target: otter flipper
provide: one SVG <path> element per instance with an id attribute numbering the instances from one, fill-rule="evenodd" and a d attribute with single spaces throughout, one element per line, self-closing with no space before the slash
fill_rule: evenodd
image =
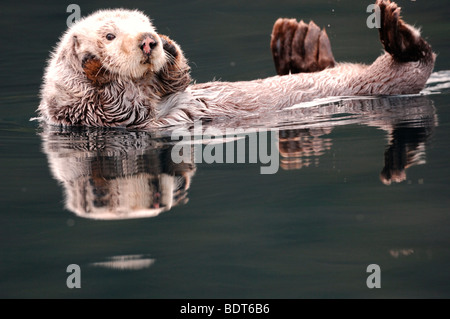
<path id="1" fill-rule="evenodd" d="M 389 0 L 377 0 L 376 3 L 380 11 L 380 24 L 379 33 L 381 42 L 388 53 L 392 55 L 395 60 L 399 62 L 407 62 L 416 61 L 427 58 L 432 59 L 432 51 L 431 47 L 421 36 L 419 31 L 402 20 L 400 14 L 400 7 L 398 7 L 396 3 Z"/>
<path id="2" fill-rule="evenodd" d="M 321 30 L 312 20 L 308 25 L 302 21 L 298 22 L 294 19 L 279 18 L 275 23 L 272 31 L 271 42 L 271 50 L 277 72 L 277 74 L 282 75 L 291 73 L 310 72 L 316 72 L 335 65 L 334 57 L 331 49 L 331 45 L 325 29 Z"/>

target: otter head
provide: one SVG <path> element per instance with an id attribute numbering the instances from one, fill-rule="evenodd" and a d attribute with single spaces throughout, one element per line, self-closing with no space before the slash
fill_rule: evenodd
<path id="1" fill-rule="evenodd" d="M 89 77 L 87 69 L 102 74 L 116 75 L 122 78 L 139 78 L 149 72 L 157 73 L 166 64 L 167 58 L 163 49 L 163 43 L 147 16 L 140 12 L 121 9 L 101 10 L 81 20 L 72 26 L 68 33 L 69 41 L 73 41 L 73 52 L 79 62 L 79 67 L 83 68 Z M 90 65 L 86 70 L 86 63 L 94 61 L 94 66 Z"/>

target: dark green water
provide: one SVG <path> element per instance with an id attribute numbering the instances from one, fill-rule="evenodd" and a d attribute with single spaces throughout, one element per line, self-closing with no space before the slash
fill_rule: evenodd
<path id="1" fill-rule="evenodd" d="M 48 53 L 66 27 L 66 3 L 3 4 L 0 14 L 0 181 L 0 298 L 446 298 L 450 297 L 450 219 L 449 200 L 450 82 L 449 7 L 446 1 L 419 1 L 400 1 L 406 21 L 423 26 L 423 33 L 439 55 L 432 80 L 423 96 L 332 102 L 322 106 L 294 110 L 276 122 L 246 122 L 244 126 L 260 130 L 247 138 L 258 137 L 268 128 L 275 128 L 271 141 L 279 151 L 280 167 L 276 174 L 260 174 L 261 163 L 176 165 L 169 160 L 172 147 L 168 131 L 136 132 L 89 130 L 58 132 L 39 128 L 37 123 L 29 121 L 38 105 L 41 79 Z M 172 37 L 180 44 L 191 63 L 193 77 L 199 82 L 219 79 L 232 81 L 258 78 L 275 75 L 269 45 L 272 23 L 281 16 L 311 19 L 328 29 L 336 60 L 369 63 L 382 52 L 376 31 L 366 28 L 366 8 L 370 1 L 326 1 L 256 1 L 237 5 L 235 1 L 156 2 L 78 2 L 83 15 L 104 7 L 139 8 L 149 14 L 159 31 Z M 78 264 L 81 270 L 81 289 L 69 289 L 66 284 L 69 264 Z M 369 289 L 366 284 L 369 264 L 378 264 L 381 270 L 381 289 Z M 154 217 L 130 218 L 140 199 L 151 203 Z M 107 217 L 108 206 L 120 207 L 115 220 L 99 220 L 92 217 Z"/>

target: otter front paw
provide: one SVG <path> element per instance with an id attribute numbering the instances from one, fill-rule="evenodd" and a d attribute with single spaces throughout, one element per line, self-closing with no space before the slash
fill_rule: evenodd
<path id="1" fill-rule="evenodd" d="M 165 51 L 166 55 L 169 59 L 169 63 L 172 64 L 177 63 L 175 62 L 180 61 L 184 58 L 182 52 L 180 48 L 175 42 L 165 35 L 159 34 L 160 37 L 162 41 L 164 51 Z"/>
<path id="2" fill-rule="evenodd" d="M 419 60 L 431 56 L 432 52 L 430 45 L 422 38 L 419 31 L 406 23 L 401 19 L 400 12 L 401 9 L 396 3 L 389 0 L 377 0 L 376 3 L 380 10 L 380 26 L 379 31 L 380 39 L 386 51 L 392 55 L 394 59 L 400 62 L 418 61 Z"/>
<path id="3" fill-rule="evenodd" d="M 87 78 L 95 85 L 100 86 L 105 84 L 109 82 L 106 70 L 102 66 L 101 61 L 95 56 L 91 54 L 86 54 L 82 60 L 82 67 L 85 73 Z"/>
<path id="4" fill-rule="evenodd" d="M 294 19 L 279 18 L 275 23 L 272 31 L 271 42 L 271 49 L 276 69 L 278 75 L 283 75 L 291 73 L 310 72 L 320 71 L 329 67 L 333 67 L 336 63 L 331 49 L 331 45 L 325 29 L 321 30 L 312 20 L 308 25 L 302 21 L 298 22 Z"/>
<path id="5" fill-rule="evenodd" d="M 185 90 L 191 82 L 190 72 L 190 68 L 179 45 L 168 37 L 160 34 L 160 37 L 162 41 L 164 51 L 167 58 L 167 64 L 157 73 L 158 81 L 155 85 L 158 86 L 158 94 L 162 96 Z"/>

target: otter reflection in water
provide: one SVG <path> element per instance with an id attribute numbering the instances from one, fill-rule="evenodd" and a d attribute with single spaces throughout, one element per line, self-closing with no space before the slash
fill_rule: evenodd
<path id="1" fill-rule="evenodd" d="M 97 219 L 122 219 L 152 217 L 188 201 L 187 192 L 196 170 L 194 158 L 189 163 L 183 162 L 176 164 L 171 157 L 175 142 L 171 140 L 170 131 L 164 130 L 151 132 L 108 129 L 80 128 L 63 129 L 43 125 L 41 134 L 44 151 L 47 155 L 50 169 L 55 179 L 61 183 L 64 190 L 66 208 L 82 217 Z M 406 178 L 405 169 L 411 166 L 423 163 L 425 145 L 437 123 L 436 114 L 430 99 L 423 97 L 398 97 L 358 100 L 346 100 L 309 107 L 301 107 L 281 113 L 275 120 L 271 116 L 267 121 L 262 117 L 258 123 L 270 130 L 278 130 L 278 147 L 281 157 L 280 163 L 283 169 L 298 169 L 309 165 L 332 147 L 332 141 L 329 135 L 335 126 L 354 124 L 360 124 L 377 127 L 388 133 L 389 144 L 385 153 L 385 164 L 381 174 L 382 183 L 400 182 Z M 250 119 L 247 124 L 244 119 L 236 119 L 241 127 L 250 128 L 255 119 Z M 282 130 L 273 128 L 287 122 L 289 118 L 303 119 L 299 122 L 284 125 Z M 207 125 L 237 127 L 231 122 L 212 122 Z M 167 136 L 155 138 L 154 134 Z"/>
<path id="2" fill-rule="evenodd" d="M 406 122 L 401 122 L 394 126 L 392 131 L 389 134 L 389 145 L 385 152 L 385 165 L 380 174 L 380 179 L 384 184 L 389 185 L 393 182 L 401 182 L 406 180 L 406 169 L 411 166 L 425 163 L 425 143 L 432 134 L 434 126 L 431 117 L 427 119 L 423 119 L 424 122 L 420 123 L 421 125 L 417 126 L 417 123 Z M 422 125 L 427 121 L 429 120 L 428 125 Z"/>
<path id="3" fill-rule="evenodd" d="M 319 115 L 316 120 L 309 118 L 310 123 L 299 129 L 281 130 L 279 134 L 280 164 L 284 170 L 299 169 L 313 164 L 318 165 L 319 157 L 332 147 L 332 139 L 326 135 L 331 133 L 334 126 L 356 123 L 376 127 L 387 132 L 388 145 L 384 155 L 384 166 L 380 174 L 380 179 L 384 184 L 389 185 L 393 182 L 401 182 L 406 180 L 406 169 L 412 166 L 425 163 L 425 145 L 437 125 L 437 117 L 431 100 L 424 96 L 417 96 L 413 97 L 392 97 L 364 100 L 350 100 L 317 107 L 328 108 L 324 117 L 330 119 L 325 123 L 320 123 L 325 119 Z M 340 120 L 334 120 L 335 115 Z"/>
<path id="4" fill-rule="evenodd" d="M 156 216 L 174 206 L 188 202 L 187 191 L 190 185 L 191 178 L 195 172 L 195 165 L 187 163 L 174 164 L 171 160 L 170 155 L 171 146 L 162 139 L 154 139 L 148 132 L 131 132 L 115 130 L 93 129 L 81 128 L 68 130 L 51 127 L 43 127 L 42 135 L 43 143 L 43 148 L 48 157 L 50 169 L 55 179 L 62 183 L 65 194 L 65 202 L 67 209 L 82 217 L 97 219 L 124 219 Z"/>

